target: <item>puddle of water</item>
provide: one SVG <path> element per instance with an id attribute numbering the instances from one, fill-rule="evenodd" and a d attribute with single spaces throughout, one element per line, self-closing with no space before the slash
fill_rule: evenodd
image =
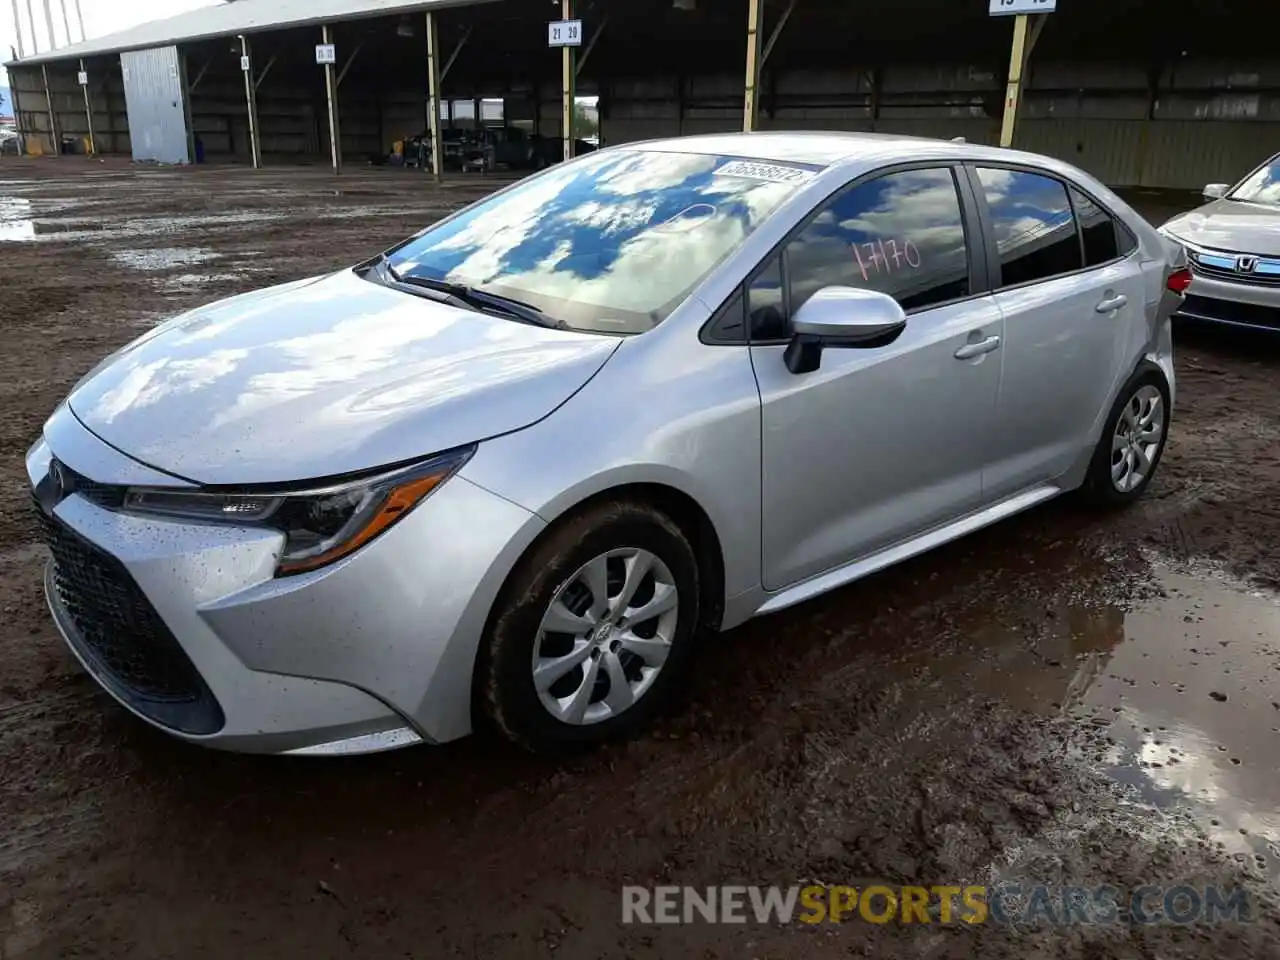
<path id="1" fill-rule="evenodd" d="M 32 217 L 32 201 L 20 198 L 0 197 L 0 242 L 29 242 L 35 238 L 35 226 Z"/>
<path id="2" fill-rule="evenodd" d="M 199 264 L 222 256 L 214 251 L 201 248 L 170 247 L 166 248 L 132 249 L 112 250 L 110 255 L 116 260 L 136 270 L 149 271 L 159 271 L 181 266 Z"/>
<path id="3" fill-rule="evenodd" d="M 1049 628 L 1025 633 L 998 626 L 979 628 L 974 635 L 984 663 L 963 668 L 979 688 L 1040 712 L 1069 714 L 1102 729 L 1113 744 L 1104 761 L 1105 772 L 1157 807 L 1188 810 L 1212 841 L 1275 877 L 1280 877 L 1280 657 L 1280 599 L 1215 574 L 1189 575 L 1157 568 L 1162 594 L 1127 611 L 1115 608 L 1050 607 L 1041 613 L 1049 618 Z"/>
<path id="4" fill-rule="evenodd" d="M 127 239 L 131 237 L 186 233 L 193 230 L 240 226 L 283 219 L 290 214 L 263 212 L 137 218 L 114 222 L 110 218 L 100 219 L 81 217 L 35 219 L 33 203 L 28 199 L 0 197 L 0 241 L 21 242 Z M 52 204 L 42 201 L 41 211 L 47 213 L 82 204 Z"/>
<path id="5" fill-rule="evenodd" d="M 200 286 L 227 280 L 233 280 L 240 279 L 242 275 L 235 273 L 187 273 L 170 278 L 166 281 L 168 285 L 176 287 Z"/>

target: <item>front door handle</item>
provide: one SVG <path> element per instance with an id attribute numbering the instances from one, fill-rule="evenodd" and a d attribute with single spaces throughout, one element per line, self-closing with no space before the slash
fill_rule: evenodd
<path id="1" fill-rule="evenodd" d="M 1127 305 L 1129 299 L 1123 293 L 1107 299 L 1105 299 L 1096 305 L 1095 309 L 1097 313 L 1104 314 L 1113 312 Z"/>
<path id="2" fill-rule="evenodd" d="M 991 336 L 982 341 L 966 344 L 957 349 L 954 355 L 956 359 L 965 360 L 972 359 L 989 353 L 999 348 L 1001 341 L 1000 336 Z"/>

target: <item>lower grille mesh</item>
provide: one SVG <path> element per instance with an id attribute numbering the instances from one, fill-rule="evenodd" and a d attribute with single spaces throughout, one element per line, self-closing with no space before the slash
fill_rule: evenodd
<path id="1" fill-rule="evenodd" d="M 51 587 L 56 601 L 75 628 L 74 645 L 96 667 L 104 683 L 139 712 L 164 725 L 190 733 L 211 733 L 222 727 L 224 717 L 213 696 L 183 649 L 122 563 L 71 530 L 64 523 L 40 511 L 46 541 L 53 556 Z"/>

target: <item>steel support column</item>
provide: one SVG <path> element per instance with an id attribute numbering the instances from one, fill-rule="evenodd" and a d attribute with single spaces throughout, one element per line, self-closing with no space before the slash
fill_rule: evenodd
<path id="1" fill-rule="evenodd" d="M 96 155 L 96 142 L 94 130 L 92 104 L 88 81 L 88 77 L 84 59 L 79 59 L 79 71 L 85 74 L 86 83 L 82 85 L 84 97 L 89 142 L 88 147 L 90 155 Z"/>
<path id="2" fill-rule="evenodd" d="M 746 57 L 746 76 L 744 94 L 744 117 L 743 130 L 747 132 L 754 131 L 757 127 L 759 107 L 759 86 L 761 77 L 763 17 L 763 0 L 748 0 L 747 52 Z"/>
<path id="3" fill-rule="evenodd" d="M 257 103 L 257 82 L 255 81 L 250 42 L 246 35 L 241 35 L 242 69 L 244 79 L 252 165 L 254 169 L 260 169 L 262 164 Z"/>
<path id="4" fill-rule="evenodd" d="M 786 24 L 790 18 L 795 8 L 797 0 L 789 0 L 788 4 L 775 25 L 764 45 L 760 58 L 761 69 L 766 64 Z"/>
<path id="5" fill-rule="evenodd" d="M 17 43 L 17 54 L 20 59 L 26 57 L 26 47 L 20 17 L 18 0 L 11 0 L 13 16 L 15 27 Z M 34 31 L 34 25 L 32 29 Z"/>
<path id="6" fill-rule="evenodd" d="M 80 0 L 75 0 L 74 5 L 79 31 L 81 35 L 81 43 L 85 40 L 84 24 Z"/>
<path id="7" fill-rule="evenodd" d="M 54 28 L 54 22 L 51 7 L 50 0 L 44 0 L 43 4 L 46 24 L 48 33 L 49 47 L 50 50 L 56 50 L 57 46 Z M 34 21 L 32 21 L 32 29 L 34 34 Z"/>
<path id="8" fill-rule="evenodd" d="M 1028 61 L 1048 14 L 1034 15 L 1019 15 L 1015 18 L 1013 38 L 1000 141 L 1001 147 L 1011 147 L 1014 139 L 1017 119 L 1022 97 Z"/>
<path id="9" fill-rule="evenodd" d="M 562 117 L 563 159 L 567 161 L 573 158 L 575 150 L 575 139 L 574 135 L 576 104 L 576 74 L 577 48 L 572 46 L 564 46 L 562 50 L 562 94 L 563 98 Z M 562 19 L 567 20 L 573 19 L 574 0 L 562 0 Z"/>
<path id="10" fill-rule="evenodd" d="M 47 64 L 42 64 L 41 68 L 47 108 L 50 124 L 50 130 L 49 134 L 51 150 L 55 156 L 61 156 L 61 141 L 52 100 L 51 91 L 49 82 Z"/>
<path id="11" fill-rule="evenodd" d="M 34 9 L 34 0 L 26 0 L 26 5 L 31 33 L 31 45 L 33 55 L 39 53 L 38 38 L 38 32 L 36 28 L 36 23 Z"/>
<path id="12" fill-rule="evenodd" d="M 335 174 L 340 174 L 342 160 L 341 151 L 337 85 L 334 63 L 324 64 L 328 113 L 332 169 Z M 333 43 L 331 26 L 325 23 L 322 27 L 322 42 L 327 45 Z"/>
<path id="13" fill-rule="evenodd" d="M 580 75 L 583 68 L 587 62 L 599 41 L 608 21 L 608 15 L 606 12 L 601 18 L 590 40 L 583 49 L 581 53 L 578 57 L 575 69 L 575 74 Z"/>
<path id="14" fill-rule="evenodd" d="M 428 123 L 430 134 L 431 166 L 433 175 L 438 182 L 442 179 L 443 151 L 440 120 L 441 106 L 441 73 L 439 59 L 439 47 L 438 24 L 434 13 L 429 11 L 425 13 L 426 20 L 428 101 Z"/>

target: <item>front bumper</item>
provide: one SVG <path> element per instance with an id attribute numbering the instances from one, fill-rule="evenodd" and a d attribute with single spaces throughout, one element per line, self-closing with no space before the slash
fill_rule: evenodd
<path id="1" fill-rule="evenodd" d="M 1231 326 L 1258 329 L 1280 330 L 1280 285 L 1253 284 L 1211 277 L 1193 270 L 1193 280 L 1184 301 L 1176 311 L 1175 316 Z"/>
<path id="2" fill-rule="evenodd" d="M 55 504 L 45 520 L 54 556 L 45 586 L 54 620 L 72 652 L 108 693 L 141 718 L 183 739 L 229 750 L 270 753 L 335 754 L 377 751 L 424 741 L 443 742 L 469 733 L 472 670 L 487 614 L 510 567 L 544 525 L 535 516 L 456 475 L 384 535 L 337 564 L 302 576 L 275 578 L 273 569 L 284 538 L 273 530 L 168 521 L 128 515 L 75 492 Z M 47 473 L 52 456 L 92 480 L 127 483 L 129 474 L 148 471 L 96 439 L 62 408 L 27 458 L 33 490 Z"/>

